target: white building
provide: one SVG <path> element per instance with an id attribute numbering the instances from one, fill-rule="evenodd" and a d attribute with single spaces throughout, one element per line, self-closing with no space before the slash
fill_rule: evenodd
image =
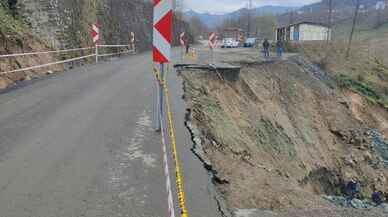
<path id="1" fill-rule="evenodd" d="M 378 10 L 386 10 L 384 9 L 388 8 L 388 2 L 387 0 L 385 1 L 380 1 L 376 3 L 375 9 Z"/>
<path id="2" fill-rule="evenodd" d="M 317 23 L 309 22 L 301 22 L 297 23 L 285 26 L 278 27 L 276 33 L 276 40 L 293 41 L 323 41 L 328 39 L 331 40 L 331 29 L 326 25 Z"/>

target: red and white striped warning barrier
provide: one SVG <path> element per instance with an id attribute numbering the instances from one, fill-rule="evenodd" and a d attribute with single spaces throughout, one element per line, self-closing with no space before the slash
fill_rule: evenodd
<path id="1" fill-rule="evenodd" d="M 131 44 L 135 43 L 135 33 L 134 32 L 130 32 L 130 43 L 133 43 Z"/>
<path id="2" fill-rule="evenodd" d="M 185 36 L 186 36 L 185 32 L 182 32 L 180 35 L 179 39 L 181 46 L 185 46 L 186 43 L 185 38 L 186 40 Z"/>
<path id="3" fill-rule="evenodd" d="M 211 49 L 214 49 L 216 46 L 216 34 L 213 32 L 209 34 L 209 37 L 208 44 Z"/>
<path id="4" fill-rule="evenodd" d="M 97 23 L 92 25 L 92 29 L 90 33 L 93 41 L 93 43 L 98 44 L 98 43 L 100 39 L 100 35 L 99 32 L 100 34 L 99 28 L 100 26 L 98 22 Z"/>
<path id="5" fill-rule="evenodd" d="M 153 58 L 154 62 L 161 63 L 165 63 L 170 62 L 171 56 L 172 29 L 173 10 L 172 9 L 172 0 L 153 0 L 154 9 L 153 28 Z"/>
<path id="6" fill-rule="evenodd" d="M 92 28 L 90 33 L 93 41 L 94 44 L 95 42 L 95 53 L 96 55 L 95 54 L 96 63 L 98 63 L 99 55 L 98 46 L 100 38 L 100 28 L 99 30 L 100 25 L 98 21 L 94 24 L 92 24 Z"/>

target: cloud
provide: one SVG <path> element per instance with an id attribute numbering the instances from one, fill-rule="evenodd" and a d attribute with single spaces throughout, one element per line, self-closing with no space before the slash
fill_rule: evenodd
<path id="1" fill-rule="evenodd" d="M 193 10 L 201 12 L 224 13 L 234 11 L 240 8 L 247 6 L 249 0 L 179 0 L 184 2 L 184 6 L 185 10 Z M 315 2 L 319 2 L 321 0 L 253 0 L 253 4 L 257 7 L 266 5 L 289 6 L 300 6 L 310 4 Z"/>

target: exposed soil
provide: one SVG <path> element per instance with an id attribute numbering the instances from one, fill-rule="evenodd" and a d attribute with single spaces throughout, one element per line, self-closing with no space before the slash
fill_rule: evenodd
<path id="1" fill-rule="evenodd" d="M 221 78 L 214 72 L 199 70 L 182 70 L 182 76 L 185 82 L 185 97 L 191 109 L 192 122 L 200 131 L 203 150 L 219 180 L 217 187 L 226 199 L 228 206 L 234 209 L 260 209 L 276 211 L 294 209 L 332 209 L 334 205 L 323 199 L 321 195 L 343 195 L 343 183 L 353 178 L 359 180 L 362 186 L 362 197 L 369 197 L 374 189 L 388 191 L 387 179 L 388 175 L 381 158 L 372 147 L 369 129 L 375 128 L 387 134 L 388 112 L 377 105 L 371 105 L 358 94 L 340 89 L 329 76 L 302 60 L 295 58 L 289 60 L 242 63 L 242 68 L 237 82 Z"/>
<path id="2" fill-rule="evenodd" d="M 8 72 L 14 70 L 58 61 L 60 56 L 49 54 L 41 54 L 35 55 L 14 57 L 0 58 L 0 89 L 3 89 L 20 81 L 33 79 L 32 78 L 44 75 L 51 71 L 62 71 L 64 67 L 61 65 L 57 65 L 23 72 L 19 72 L 4 74 L 4 72 Z M 30 33 L 28 33 L 24 30 L 18 33 L 10 32 L 4 32 L 0 27 L 0 55 L 24 53 L 53 50 L 46 43 Z"/>

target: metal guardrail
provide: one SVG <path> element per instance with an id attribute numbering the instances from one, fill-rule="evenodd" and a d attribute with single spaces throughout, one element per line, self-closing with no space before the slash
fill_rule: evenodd
<path id="1" fill-rule="evenodd" d="M 85 48 L 81 48 L 69 49 L 64 50 L 48 51 L 34 52 L 26 53 L 8 54 L 4 55 L 0 55 L 0 58 L 13 57 L 27 56 L 34 55 L 48 54 L 55 53 L 64 53 L 77 51 L 86 50 L 91 50 L 96 48 L 94 47 L 89 47 Z"/>
<path id="2" fill-rule="evenodd" d="M 132 45 L 98 45 L 98 47 L 106 47 L 110 48 L 119 47 L 129 47 Z"/>
<path id="3" fill-rule="evenodd" d="M 35 69 L 47 67 L 49 66 L 61 64 L 71 62 L 78 60 L 85 59 L 90 57 L 94 57 L 96 55 L 94 54 L 90 54 L 92 55 L 88 55 L 80 57 L 69 59 L 67 60 L 54 62 L 40 65 L 23 68 L 15 70 L 4 72 L 0 72 L 0 75 L 3 75 L 18 72 L 27 71 Z"/>
<path id="4" fill-rule="evenodd" d="M 0 59 L 2 58 L 6 58 L 19 57 L 35 55 L 50 54 L 55 53 L 57 54 L 62 53 L 66 53 L 78 51 L 91 50 L 95 49 L 95 52 L 92 54 L 69 59 L 55 62 L 48 63 L 34 66 L 27 67 L 9 71 L 4 72 L 0 72 L 0 75 L 4 75 L 12 73 L 27 71 L 42 68 L 48 67 L 54 65 L 62 64 L 76 61 L 93 57 L 97 58 L 96 59 L 96 63 L 98 62 L 98 58 L 100 57 L 104 57 L 118 55 L 122 54 L 135 53 L 134 49 L 130 49 L 131 46 L 132 45 L 97 45 L 94 47 L 78 48 L 61 50 L 49 51 L 42 51 L 36 52 L 22 53 L 10 54 L 0 55 Z M 130 50 L 125 51 L 122 51 L 114 53 L 103 54 L 99 54 L 98 49 L 99 48 L 120 48 L 120 47 L 124 48 L 128 47 L 129 49 Z"/>

